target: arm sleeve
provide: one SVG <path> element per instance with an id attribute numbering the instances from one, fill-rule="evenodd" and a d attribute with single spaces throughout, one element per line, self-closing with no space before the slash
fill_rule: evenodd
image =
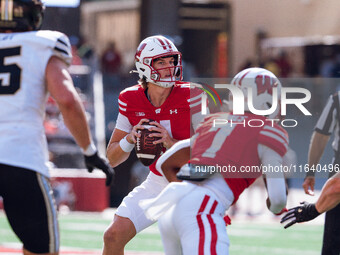
<path id="1" fill-rule="evenodd" d="M 182 140 L 177 142 L 169 149 L 157 160 L 156 167 L 157 171 L 158 171 L 164 176 L 162 169 L 162 164 L 168 159 L 176 152 L 181 149 L 186 147 L 190 147 L 190 138 L 188 139 Z"/>
<path id="2" fill-rule="evenodd" d="M 266 125 L 265 125 L 263 129 L 260 131 L 258 139 L 259 144 L 265 145 L 266 146 L 270 148 L 276 152 L 282 157 L 286 154 L 288 147 L 289 140 L 288 137 L 288 133 L 281 127 L 276 124 L 272 126 Z"/>
<path id="3" fill-rule="evenodd" d="M 331 135 L 333 131 L 336 124 L 336 114 L 337 110 L 339 107 L 339 95 L 337 92 L 337 94 L 330 96 L 315 127 L 315 131 L 325 135 Z"/>
<path id="4" fill-rule="evenodd" d="M 284 177 L 284 171 L 269 171 L 272 167 L 273 170 L 276 167 L 281 167 L 282 163 L 282 157 L 276 152 L 272 149 L 264 145 L 260 144 L 258 147 L 258 153 L 263 166 L 263 170 L 267 169 L 268 171 L 264 171 L 263 174 L 265 174 L 267 178 L 267 188 L 268 196 L 270 201 L 270 205 L 269 210 L 275 214 L 279 213 L 285 206 L 287 198 L 286 191 L 286 187 Z"/>
<path id="5" fill-rule="evenodd" d="M 127 117 L 120 113 L 119 112 L 116 123 L 116 127 L 115 128 L 123 131 L 127 133 L 130 133 L 133 127 L 129 121 Z"/>

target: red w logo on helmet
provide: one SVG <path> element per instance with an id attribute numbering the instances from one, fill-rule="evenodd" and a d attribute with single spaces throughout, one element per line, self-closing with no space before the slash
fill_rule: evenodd
<path id="1" fill-rule="evenodd" d="M 259 95 L 268 91 L 269 94 L 272 95 L 272 91 L 273 87 L 277 87 L 278 85 L 277 80 L 269 76 L 265 75 L 259 75 L 255 78 L 255 82 L 257 86 L 257 95 Z"/>

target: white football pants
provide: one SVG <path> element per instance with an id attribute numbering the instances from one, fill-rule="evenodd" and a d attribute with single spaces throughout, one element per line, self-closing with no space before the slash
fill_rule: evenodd
<path id="1" fill-rule="evenodd" d="M 219 201 L 215 194 L 207 188 L 195 185 L 196 187 L 188 194 L 184 196 L 159 219 L 159 227 L 161 234 L 164 250 L 166 255 L 215 255 L 229 255 L 229 240 L 226 229 L 225 223 L 223 219 L 226 208 Z"/>

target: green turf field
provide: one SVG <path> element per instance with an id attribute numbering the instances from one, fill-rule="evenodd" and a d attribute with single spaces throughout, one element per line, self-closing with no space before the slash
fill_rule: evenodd
<path id="1" fill-rule="evenodd" d="M 267 220 L 262 217 L 259 219 L 254 218 L 251 220 L 233 219 L 232 225 L 228 227 L 228 232 L 230 239 L 230 255 L 246 254 L 263 255 L 263 254 L 274 255 L 278 254 L 287 255 L 299 254 L 304 255 L 313 255 L 320 254 L 322 234 L 322 225 L 303 224 L 298 225 L 286 230 L 277 223 L 278 219 L 274 220 L 270 218 Z M 61 234 L 61 242 L 62 250 L 65 248 L 78 248 L 101 251 L 102 246 L 102 236 L 104 231 L 111 221 L 102 217 L 102 214 L 80 213 L 70 213 L 69 215 L 59 215 Z M 127 250 L 134 251 L 143 251 L 147 253 L 153 251 L 162 252 L 162 246 L 157 226 L 155 224 L 141 233 L 128 244 Z M 17 239 L 11 231 L 4 214 L 0 211 L 0 246 L 6 246 L 18 243 Z"/>

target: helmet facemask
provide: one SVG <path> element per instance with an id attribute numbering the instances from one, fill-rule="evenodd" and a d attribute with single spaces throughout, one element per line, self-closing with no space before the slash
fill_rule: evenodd
<path id="1" fill-rule="evenodd" d="M 177 54 L 173 55 L 167 55 L 160 57 L 153 57 L 150 62 L 151 62 L 150 68 L 151 70 L 151 74 L 150 78 L 151 82 L 159 86 L 166 87 L 170 87 L 174 85 L 176 81 L 180 81 L 182 78 L 182 66 L 178 64 L 181 60 L 179 59 L 181 58 L 180 54 Z M 174 57 L 174 65 L 155 69 L 154 64 L 158 59 L 162 58 L 171 58 L 169 57 Z M 162 78 L 161 72 L 165 72 L 169 74 L 169 77 L 165 78 Z"/>

